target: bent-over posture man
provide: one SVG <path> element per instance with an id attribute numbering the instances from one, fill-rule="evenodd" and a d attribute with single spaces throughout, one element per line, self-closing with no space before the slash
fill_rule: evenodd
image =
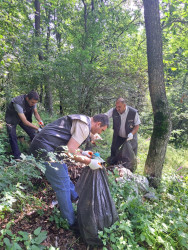
<path id="1" fill-rule="evenodd" d="M 116 107 L 111 109 L 105 113 L 108 117 L 113 119 L 113 130 L 114 130 L 112 143 L 111 148 L 111 155 L 108 160 L 109 165 L 110 164 L 115 164 L 117 163 L 116 154 L 117 151 L 123 143 L 124 143 L 126 139 L 127 141 L 131 140 L 131 145 L 136 156 L 137 154 L 137 149 L 138 145 L 137 140 L 137 132 L 139 128 L 140 120 L 137 110 L 127 105 L 126 104 L 124 99 L 120 97 L 116 101 Z"/>
<path id="2" fill-rule="evenodd" d="M 21 153 L 19 149 L 17 140 L 16 129 L 17 125 L 19 125 L 29 136 L 31 140 L 33 139 L 36 133 L 39 129 L 38 127 L 32 124 L 32 116 L 33 112 L 37 121 L 42 125 L 44 125 L 38 113 L 37 108 L 37 104 L 39 97 L 37 93 L 38 92 L 32 91 L 26 95 L 21 95 L 14 98 L 11 101 L 7 108 L 5 116 L 6 125 L 10 143 L 13 154 L 15 159 L 21 159 L 20 157 Z"/>
<path id="3" fill-rule="evenodd" d="M 45 174 L 56 194 L 62 216 L 68 221 L 69 225 L 73 225 L 75 221 L 74 213 L 72 204 L 70 199 L 74 200 L 78 198 L 78 196 L 76 192 L 68 174 L 67 165 L 63 161 L 51 160 L 49 152 L 53 152 L 57 151 L 57 148 L 61 146 L 67 146 L 68 152 L 72 154 L 75 161 L 87 164 L 91 169 L 95 170 L 101 167 L 100 163 L 94 159 L 90 159 L 90 152 L 86 151 L 78 150 L 79 146 L 90 136 L 90 131 L 93 135 L 97 133 L 100 134 L 108 128 L 109 122 L 108 118 L 105 114 L 100 114 L 90 117 L 83 115 L 75 114 L 62 117 L 46 126 L 36 135 L 31 144 L 30 151 L 36 158 L 45 160 L 45 164 L 46 168 Z"/>

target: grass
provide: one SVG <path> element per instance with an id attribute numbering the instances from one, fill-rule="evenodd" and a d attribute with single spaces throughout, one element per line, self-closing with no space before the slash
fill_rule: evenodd
<path id="1" fill-rule="evenodd" d="M 163 173 L 165 174 L 174 173 L 181 167 L 182 167 L 178 172 L 179 175 L 188 175 L 188 149 L 184 148 L 175 148 L 172 144 L 168 144 L 167 149 L 166 155 L 163 168 Z M 143 175 L 145 163 L 147 156 L 149 148 L 150 141 L 150 137 L 146 138 L 138 134 L 138 143 L 137 168 L 136 173 Z M 103 141 L 99 141 L 96 143 L 97 145 L 94 149 L 95 152 L 100 152 L 100 154 L 103 159 L 107 159 L 107 158 L 110 154 L 110 147 L 111 147 L 113 131 L 112 128 L 107 129 L 102 135 Z"/>

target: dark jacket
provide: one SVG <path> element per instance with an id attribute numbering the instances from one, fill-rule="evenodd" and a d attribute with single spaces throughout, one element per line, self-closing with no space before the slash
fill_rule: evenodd
<path id="1" fill-rule="evenodd" d="M 36 135 L 31 144 L 30 151 L 35 157 L 39 156 L 39 155 L 38 151 L 42 149 L 48 152 L 53 152 L 60 146 L 66 146 L 72 135 L 71 134 L 72 121 L 75 120 L 79 120 L 83 121 L 88 125 L 89 129 L 90 132 L 91 128 L 90 118 L 84 115 L 74 114 L 76 115 L 70 115 L 62 117 L 44 127 L 41 132 Z M 89 137 L 90 133 L 87 136 Z M 41 153 L 42 158 L 44 158 L 42 155 Z"/>
<path id="2" fill-rule="evenodd" d="M 134 122 L 135 116 L 137 112 L 137 110 L 129 106 L 128 105 L 129 110 L 127 116 L 125 124 L 125 128 L 126 134 L 127 135 L 132 132 L 133 129 L 135 125 Z M 117 108 L 114 108 L 112 116 L 113 120 L 113 125 L 114 135 L 118 136 L 121 124 L 121 118 L 119 114 L 116 109 Z"/>
<path id="3" fill-rule="evenodd" d="M 28 102 L 26 100 L 26 95 L 21 95 L 12 99 L 10 104 L 8 105 L 5 116 L 5 120 L 7 124 L 11 124 L 14 125 L 19 124 L 21 120 L 18 115 L 17 111 L 15 109 L 13 104 L 19 104 L 23 109 L 24 114 L 29 122 L 32 122 L 32 115 L 34 111 L 35 106 L 29 106 Z"/>

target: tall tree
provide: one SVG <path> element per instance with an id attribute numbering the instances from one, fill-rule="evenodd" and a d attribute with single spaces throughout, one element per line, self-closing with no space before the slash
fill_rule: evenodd
<path id="1" fill-rule="evenodd" d="M 37 38 L 37 46 L 39 51 L 38 53 L 39 57 L 39 61 L 43 61 L 47 58 L 44 58 L 43 53 L 41 49 L 40 38 L 40 17 L 41 13 L 40 6 L 40 2 L 39 0 L 35 0 L 35 34 Z M 42 68 L 43 73 L 43 77 L 45 86 L 45 101 L 44 103 L 46 111 L 49 112 L 50 115 L 52 115 L 53 109 L 52 94 L 51 85 L 49 81 L 49 78 L 47 74 L 44 70 L 44 68 Z M 46 50 L 46 55 L 48 54 L 50 33 L 50 10 L 47 9 L 46 11 L 47 27 L 47 35 L 45 48 Z M 41 89 L 42 91 L 42 87 L 41 85 Z"/>
<path id="2" fill-rule="evenodd" d="M 149 80 L 149 88 L 151 99 L 154 117 L 154 121 L 153 132 L 151 138 L 149 150 L 147 158 L 145 165 L 145 174 L 149 176 L 150 184 L 156 188 L 159 184 L 161 179 L 164 160 L 165 158 L 166 150 L 171 130 L 170 112 L 169 111 L 165 88 L 164 79 L 163 61 L 162 48 L 162 35 L 160 23 L 159 6 L 159 0 L 143 0 L 144 6 L 144 13 L 147 43 L 148 72 Z"/>

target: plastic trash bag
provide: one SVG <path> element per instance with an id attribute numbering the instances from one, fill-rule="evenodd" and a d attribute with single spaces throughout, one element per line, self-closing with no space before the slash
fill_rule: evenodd
<path id="1" fill-rule="evenodd" d="M 104 230 L 104 227 L 108 228 L 116 221 L 118 220 L 118 215 L 113 201 L 110 192 L 108 184 L 108 180 L 105 168 L 92 171 L 89 167 L 85 167 L 76 185 L 76 190 L 79 196 L 79 200 L 77 206 L 77 216 L 79 228 L 81 235 L 85 242 L 89 245 L 102 245 L 102 241 L 98 237 L 98 230 Z"/>
<path id="2" fill-rule="evenodd" d="M 137 167 L 137 161 L 136 156 L 133 150 L 132 142 L 130 141 L 125 141 L 122 146 L 118 149 L 116 156 L 117 161 L 123 165 L 123 167 L 124 167 L 128 169 L 132 172 L 136 172 L 135 171 Z"/>

